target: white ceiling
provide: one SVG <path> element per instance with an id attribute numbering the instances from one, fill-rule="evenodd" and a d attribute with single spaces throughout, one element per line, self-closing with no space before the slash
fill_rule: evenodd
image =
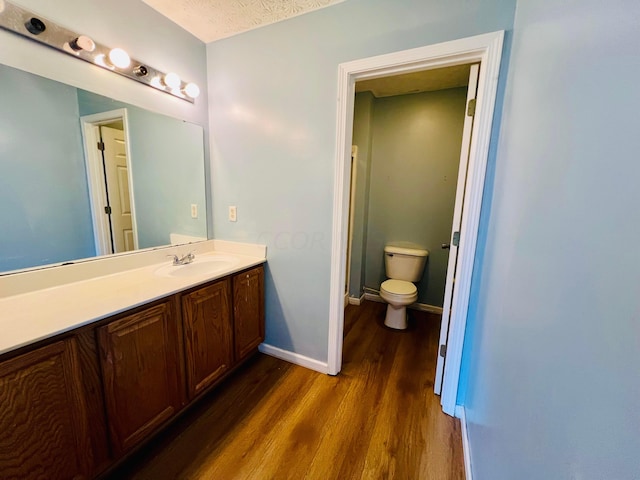
<path id="1" fill-rule="evenodd" d="M 356 92 L 369 91 L 377 98 L 398 95 L 431 91 L 467 86 L 470 72 L 470 64 L 462 65 L 422 71 L 361 81 L 357 82 L 355 86 Z"/>
<path id="2" fill-rule="evenodd" d="M 142 0 L 148 5 L 204 42 L 207 43 L 319 9 L 340 3 L 346 0 Z M 381 97 L 439 90 L 464 86 L 468 85 L 469 65 L 457 66 L 398 75 L 356 82 L 356 92 L 371 91 L 375 97 Z"/>
<path id="3" fill-rule="evenodd" d="M 342 2 L 346 0 L 142 0 L 147 4 L 204 42 L 207 43 L 312 11 Z"/>

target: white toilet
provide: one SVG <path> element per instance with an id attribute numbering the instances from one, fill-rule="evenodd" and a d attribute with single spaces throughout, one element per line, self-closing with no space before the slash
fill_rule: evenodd
<path id="1" fill-rule="evenodd" d="M 384 247 L 386 276 L 390 279 L 382 283 L 380 289 L 380 297 L 388 303 L 387 311 L 384 323 L 388 327 L 396 329 L 407 329 L 407 317 L 406 306 L 415 303 L 418 298 L 416 286 L 411 282 L 416 282 L 421 279 L 429 252 L 423 249 L 399 247 L 388 245 Z"/>

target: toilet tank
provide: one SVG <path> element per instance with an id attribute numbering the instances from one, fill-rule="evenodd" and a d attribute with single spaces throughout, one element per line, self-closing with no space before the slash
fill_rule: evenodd
<path id="1" fill-rule="evenodd" d="M 429 252 L 424 249 L 397 247 L 388 244 L 384 249 L 386 274 L 388 278 L 413 282 L 417 282 L 421 279 Z"/>

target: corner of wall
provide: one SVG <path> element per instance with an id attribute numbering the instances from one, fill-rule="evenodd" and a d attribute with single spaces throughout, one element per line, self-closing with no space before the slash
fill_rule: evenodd
<path id="1" fill-rule="evenodd" d="M 471 460 L 470 442 L 469 442 L 465 407 L 462 405 L 456 405 L 455 413 L 455 417 L 459 419 L 461 426 L 461 431 L 463 451 L 464 458 L 465 476 L 466 480 L 472 480 L 473 478 Z"/>
<path id="2" fill-rule="evenodd" d="M 325 374 L 329 371 L 327 362 L 322 362 L 300 354 L 279 348 L 269 344 L 263 343 L 258 346 L 260 352 L 288 362 L 297 365 Z"/>

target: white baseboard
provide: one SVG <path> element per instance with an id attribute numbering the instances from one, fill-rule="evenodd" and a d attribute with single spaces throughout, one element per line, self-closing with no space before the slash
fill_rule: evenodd
<path id="1" fill-rule="evenodd" d="M 364 295 L 364 299 L 370 301 L 372 301 L 380 303 L 387 303 L 379 296 L 380 295 L 375 293 L 365 292 Z"/>
<path id="2" fill-rule="evenodd" d="M 455 412 L 455 416 L 460 419 L 464 458 L 465 472 L 465 476 L 466 480 L 472 480 L 471 455 L 468 434 L 466 419 L 466 414 L 464 406 L 456 405 Z"/>
<path id="3" fill-rule="evenodd" d="M 286 361 L 290 363 L 304 367 L 321 373 L 328 374 L 328 363 L 319 361 L 308 357 L 267 344 L 263 343 L 259 345 L 258 350 L 263 353 Z"/>
<path id="4" fill-rule="evenodd" d="M 361 305 L 365 298 L 366 293 L 361 296 L 359 297 L 354 297 L 350 296 L 349 299 L 349 304 L 354 305 Z"/>
<path id="5" fill-rule="evenodd" d="M 443 311 L 443 309 L 444 308 L 431 305 L 420 303 L 416 303 L 410 306 L 407 308 L 426 312 L 442 315 Z"/>
<path id="6" fill-rule="evenodd" d="M 442 307 L 439 307 L 421 303 L 415 303 L 407 307 L 410 309 L 423 311 L 442 315 L 443 311 Z M 365 292 L 363 296 L 365 300 L 373 301 L 380 303 L 386 303 L 380 296 L 378 293 Z"/>

